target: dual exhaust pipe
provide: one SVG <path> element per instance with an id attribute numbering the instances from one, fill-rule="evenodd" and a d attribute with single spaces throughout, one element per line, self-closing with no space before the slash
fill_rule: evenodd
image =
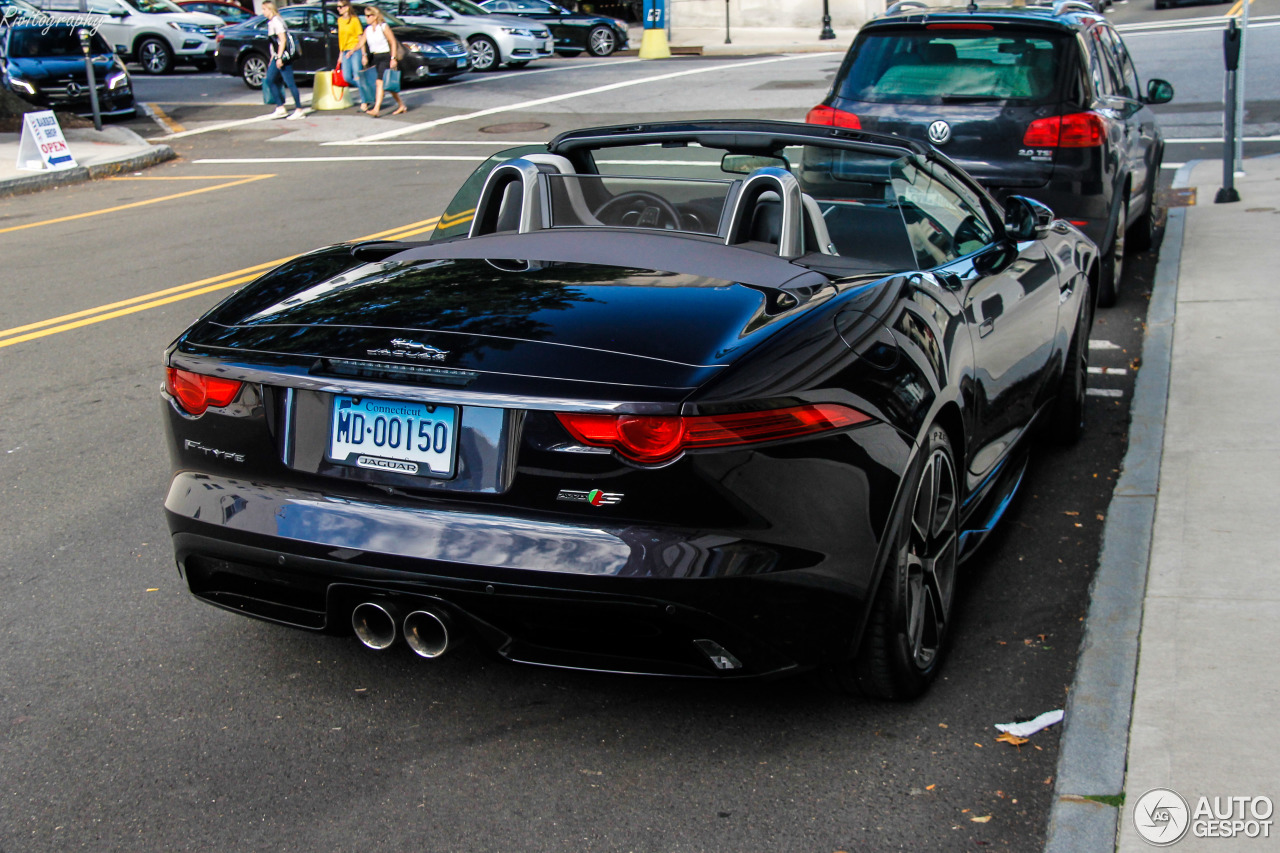
<path id="1" fill-rule="evenodd" d="M 404 608 L 389 600 L 361 602 L 353 609 L 351 619 L 355 635 L 368 648 L 379 651 L 388 649 L 403 635 L 406 643 L 415 654 L 426 659 L 440 658 L 454 642 L 452 620 L 444 611 L 422 608 L 413 609 L 403 616 Z"/>

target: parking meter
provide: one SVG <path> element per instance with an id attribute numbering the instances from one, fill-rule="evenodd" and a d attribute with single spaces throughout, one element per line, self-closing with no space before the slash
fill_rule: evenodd
<path id="1" fill-rule="evenodd" d="M 1231 18 L 1223 37 L 1223 46 L 1226 71 L 1234 72 L 1238 70 L 1241 47 L 1241 31 L 1235 18 Z"/>
<path id="2" fill-rule="evenodd" d="M 77 32 L 84 58 L 91 105 L 95 129 L 101 132 L 102 128 L 100 109 L 97 93 L 96 77 L 91 55 L 91 43 L 92 35 L 91 31 L 85 28 L 80 28 Z"/>
<path id="3" fill-rule="evenodd" d="M 1224 31 L 1223 41 L 1224 57 L 1226 71 L 1225 94 L 1223 177 L 1223 185 L 1215 196 L 1215 203 L 1229 203 L 1239 201 L 1240 197 L 1234 186 L 1236 139 L 1235 140 L 1238 73 L 1242 32 L 1233 17 Z"/>

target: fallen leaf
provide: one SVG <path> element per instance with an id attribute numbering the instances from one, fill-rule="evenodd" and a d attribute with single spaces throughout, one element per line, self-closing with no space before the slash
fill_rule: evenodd
<path id="1" fill-rule="evenodd" d="M 962 809 L 962 813 L 967 813 L 971 810 L 967 808 L 966 809 Z"/>
<path id="2" fill-rule="evenodd" d="M 938 726 L 941 728 L 945 729 L 949 728 L 948 724 L 943 723 L 939 723 Z"/>
<path id="3" fill-rule="evenodd" d="M 996 793 L 999 798 L 1006 798 L 1006 793 L 1002 790 L 997 790 Z"/>
<path id="4" fill-rule="evenodd" d="M 988 823 L 991 819 L 991 815 L 984 816 L 976 816 L 970 818 L 971 822 L 984 823 Z"/>
<path id="5" fill-rule="evenodd" d="M 1081 514 L 1077 511 L 1066 511 L 1062 514 L 1069 516 L 1078 516 Z"/>
<path id="6" fill-rule="evenodd" d="M 1042 633 L 1037 635 L 1037 636 L 1041 642 L 1042 642 L 1046 641 L 1047 637 L 1047 635 Z"/>
<path id="7" fill-rule="evenodd" d="M 1078 522 L 1073 525 L 1078 528 L 1082 528 L 1083 524 Z"/>
<path id="8" fill-rule="evenodd" d="M 1105 521 L 1105 517 L 1103 514 L 1099 513 L 1095 515 L 1098 521 Z"/>
<path id="9" fill-rule="evenodd" d="M 1005 732 L 995 738 L 996 741 L 1008 743 L 1015 746 L 1020 746 L 1028 742 L 1030 738 L 1021 737 Z"/>
<path id="10" fill-rule="evenodd" d="M 930 791 L 934 790 L 936 788 L 936 784 L 930 784 L 925 787 L 925 790 Z"/>
<path id="11" fill-rule="evenodd" d="M 1047 785 L 1052 784 L 1053 780 L 1053 776 L 1050 776 L 1045 779 L 1043 783 Z"/>
<path id="12" fill-rule="evenodd" d="M 159 591 L 159 588 L 150 588 L 146 589 L 146 592 L 152 592 Z"/>
<path id="13" fill-rule="evenodd" d="M 976 742 L 975 741 L 974 745 L 979 748 L 983 748 L 983 744 Z"/>

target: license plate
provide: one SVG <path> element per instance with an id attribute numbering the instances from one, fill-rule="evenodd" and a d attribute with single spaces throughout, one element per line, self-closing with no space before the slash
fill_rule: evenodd
<path id="1" fill-rule="evenodd" d="M 458 412 L 454 406 L 336 395 L 333 399 L 328 458 L 336 463 L 390 472 L 437 477 L 453 476 Z"/>
<path id="2" fill-rule="evenodd" d="M 461 68 L 466 67 L 468 63 L 468 59 L 465 57 L 461 57 L 457 59 L 457 67 Z"/>

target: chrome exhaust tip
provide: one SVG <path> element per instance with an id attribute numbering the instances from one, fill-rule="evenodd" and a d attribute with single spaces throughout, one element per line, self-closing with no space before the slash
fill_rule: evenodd
<path id="1" fill-rule="evenodd" d="M 357 637 L 365 646 L 371 649 L 381 651 L 393 645 L 397 638 L 398 609 L 391 603 L 379 603 L 370 601 L 359 604 L 353 609 L 351 618 L 352 626 Z"/>
<path id="2" fill-rule="evenodd" d="M 428 610 L 415 610 L 406 616 L 403 623 L 403 630 L 407 644 L 413 652 L 423 658 L 434 659 L 444 655 L 451 643 L 450 620 L 446 615 Z"/>

